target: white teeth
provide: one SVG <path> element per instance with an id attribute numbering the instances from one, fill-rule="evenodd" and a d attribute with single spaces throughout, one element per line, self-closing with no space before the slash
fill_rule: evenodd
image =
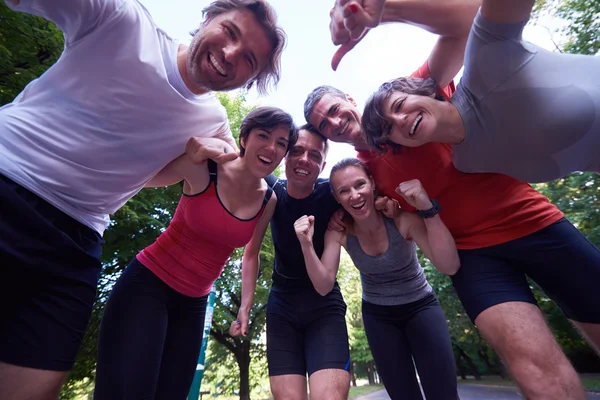
<path id="1" fill-rule="evenodd" d="M 258 156 L 259 159 L 264 162 L 269 164 L 272 163 L 272 160 L 263 156 Z"/>
<path id="2" fill-rule="evenodd" d="M 306 176 L 310 173 L 306 170 L 302 169 L 295 169 L 294 171 L 295 173 L 301 175 Z"/>
<path id="3" fill-rule="evenodd" d="M 224 69 L 217 61 L 215 57 L 211 54 L 209 54 L 209 59 L 214 68 L 222 75 L 225 76 L 226 74 L 225 70 Z"/>
<path id="4" fill-rule="evenodd" d="M 422 115 L 418 115 L 413 124 L 411 128 L 410 133 L 411 136 L 414 135 L 415 131 L 416 128 L 419 123 L 422 119 Z"/>
<path id="5" fill-rule="evenodd" d="M 351 207 L 358 210 L 358 209 L 362 208 L 365 205 L 366 201 L 364 201 L 356 205 L 352 205 Z"/>

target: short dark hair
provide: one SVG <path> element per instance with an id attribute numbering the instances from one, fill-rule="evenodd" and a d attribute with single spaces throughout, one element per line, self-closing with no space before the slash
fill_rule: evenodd
<path id="1" fill-rule="evenodd" d="M 381 85 L 367 100 L 361 120 L 361 124 L 367 140 L 367 143 L 379 150 L 383 152 L 390 148 L 397 152 L 402 146 L 389 140 L 392 124 L 385 118 L 383 110 L 383 103 L 393 92 L 400 92 L 417 95 L 428 96 L 436 93 L 436 99 L 440 100 L 444 100 L 441 96 L 437 95 L 437 84 L 435 80 L 430 77 L 426 79 L 411 77 L 402 77 L 387 82 Z"/>
<path id="2" fill-rule="evenodd" d="M 281 75 L 281 55 L 286 45 L 287 37 L 284 30 L 277 25 L 277 15 L 273 7 L 266 0 L 216 0 L 203 9 L 202 14 L 206 24 L 218 15 L 238 9 L 246 9 L 252 12 L 258 22 L 263 28 L 271 44 L 273 49 L 270 53 L 269 61 L 263 70 L 258 73 L 256 77 L 249 81 L 243 88 L 250 89 L 255 82 L 259 93 L 263 95 L 267 94 L 270 87 L 278 85 Z M 189 33 L 194 37 L 199 30 L 197 29 Z"/>
<path id="3" fill-rule="evenodd" d="M 323 85 L 314 89 L 307 97 L 304 104 L 304 116 L 306 121 L 309 122 L 310 115 L 313 111 L 316 104 L 327 94 L 329 94 L 335 97 L 347 100 L 346 94 L 342 91 L 338 89 L 328 85 Z"/>
<path id="4" fill-rule="evenodd" d="M 298 131 L 291 115 L 277 107 L 263 106 L 255 109 L 246 115 L 240 126 L 239 142 L 240 150 L 240 156 L 245 155 L 245 149 L 242 144 L 242 140 L 247 141 L 252 130 L 257 129 L 263 129 L 269 131 L 277 127 L 282 126 L 289 130 L 288 141 L 288 145 L 286 153 L 294 146 L 298 138 Z"/>
<path id="5" fill-rule="evenodd" d="M 325 157 L 327 156 L 329 149 L 329 142 L 327 138 L 318 131 L 315 127 L 308 123 L 306 123 L 298 128 L 298 131 L 304 130 L 309 132 L 319 137 L 323 140 L 324 144 L 324 153 Z"/>

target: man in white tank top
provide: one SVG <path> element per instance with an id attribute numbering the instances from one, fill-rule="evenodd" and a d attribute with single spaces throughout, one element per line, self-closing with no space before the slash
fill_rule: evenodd
<path id="1" fill-rule="evenodd" d="M 189 46 L 177 42 L 156 25 L 146 9 L 137 0 L 4 0 L 11 9 L 44 17 L 53 22 L 64 33 L 65 47 L 60 59 L 40 77 L 29 83 L 13 102 L 0 108 L 0 207 L 4 215 L 0 227 L 0 265 L 9 268 L 0 285 L 0 368 L 0 392 L 3 399 L 55 398 L 73 363 L 91 312 L 100 266 L 101 235 L 109 222 L 109 218 L 169 162 L 184 152 L 186 143 L 193 137 L 222 137 L 234 146 L 225 110 L 211 91 L 256 86 L 261 94 L 279 81 L 281 52 L 285 42 L 285 34 L 277 25 L 276 14 L 270 5 L 262 0 L 218 0 L 203 10 L 204 21 L 200 23 Z M 19 298 L 8 296 L 16 290 Z"/>

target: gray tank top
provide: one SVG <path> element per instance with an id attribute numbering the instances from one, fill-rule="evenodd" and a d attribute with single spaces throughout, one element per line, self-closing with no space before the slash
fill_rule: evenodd
<path id="1" fill-rule="evenodd" d="M 478 13 L 473 25 L 466 50 L 463 76 L 451 101 L 457 108 L 462 118 L 466 133 L 464 142 L 453 147 L 453 163 L 458 170 L 469 173 L 484 172 L 502 173 L 527 182 L 542 182 L 558 178 L 574 171 L 600 171 L 600 57 L 556 53 L 545 50 L 522 40 L 521 34 L 526 21 L 516 24 L 503 24 L 488 20 Z"/>
<path id="2" fill-rule="evenodd" d="M 408 241 L 403 238 L 392 220 L 384 217 L 388 238 L 388 248 L 383 254 L 376 256 L 370 256 L 363 251 L 356 236 L 348 234 L 346 242 L 346 249 L 360 273 L 363 292 L 362 298 L 369 303 L 380 305 L 398 305 L 410 303 L 421 299 L 432 292 L 431 288 L 417 259 L 416 246 L 413 241 Z"/>

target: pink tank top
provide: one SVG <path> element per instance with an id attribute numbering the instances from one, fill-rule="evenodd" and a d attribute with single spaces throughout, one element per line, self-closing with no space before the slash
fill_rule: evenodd
<path id="1" fill-rule="evenodd" d="M 245 246 L 253 235 L 255 227 L 271 196 L 272 188 L 268 188 L 261 208 L 257 215 L 250 219 L 239 219 L 226 210 L 217 194 L 217 165 L 209 159 L 210 181 L 208 187 L 201 193 L 194 195 L 182 195 L 174 216 L 168 228 L 159 236 L 155 242 L 136 255 L 138 260 L 169 286 L 178 292 L 191 297 L 200 297 L 209 293 L 213 284 L 220 275 L 234 249 Z"/>

